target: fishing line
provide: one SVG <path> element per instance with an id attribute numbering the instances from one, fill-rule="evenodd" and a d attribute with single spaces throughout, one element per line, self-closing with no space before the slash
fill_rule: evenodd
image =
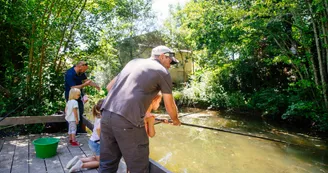
<path id="1" fill-rule="evenodd" d="M 253 134 L 239 132 L 225 129 L 221 128 L 210 127 L 206 126 L 192 124 L 186 123 L 181 122 L 181 125 L 183 125 L 187 126 L 200 128 L 212 130 L 226 132 L 226 133 L 230 133 L 239 135 L 251 137 L 266 140 L 276 142 L 291 145 L 299 146 L 301 145 L 291 143 L 281 140 L 270 138 L 262 136 L 253 135 Z M 156 121 L 162 122 L 169 121 L 167 122 L 172 123 L 172 120 L 161 119 L 159 118 L 155 118 Z"/>
<path id="2" fill-rule="evenodd" d="M 32 97 L 29 98 L 21 104 L 15 108 L 15 109 L 11 111 L 7 114 L 5 116 L 1 117 L 0 122 L 2 121 L 11 114 L 15 112 L 16 110 L 29 101 Z"/>

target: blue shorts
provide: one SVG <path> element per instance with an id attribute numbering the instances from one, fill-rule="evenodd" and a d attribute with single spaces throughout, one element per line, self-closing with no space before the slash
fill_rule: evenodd
<path id="1" fill-rule="evenodd" d="M 88 143 L 89 147 L 96 156 L 100 156 L 100 143 L 95 142 L 89 139 Z"/>

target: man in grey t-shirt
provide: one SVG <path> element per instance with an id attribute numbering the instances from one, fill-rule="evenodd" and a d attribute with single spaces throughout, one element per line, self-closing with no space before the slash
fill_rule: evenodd
<path id="1" fill-rule="evenodd" d="M 118 168 L 119 162 L 122 156 L 124 157 L 127 167 L 131 173 L 148 172 L 149 162 L 149 140 L 145 130 L 143 118 L 154 97 L 161 90 L 166 109 L 172 120 L 174 125 L 181 125 L 178 116 L 177 108 L 172 93 L 172 81 L 169 71 L 170 65 L 178 63 L 174 56 L 174 52 L 166 46 L 158 46 L 153 49 L 150 59 L 137 59 L 131 60 L 115 78 L 108 84 L 107 88 L 109 92 L 102 106 L 101 134 L 100 165 L 100 173 L 116 172 Z"/>

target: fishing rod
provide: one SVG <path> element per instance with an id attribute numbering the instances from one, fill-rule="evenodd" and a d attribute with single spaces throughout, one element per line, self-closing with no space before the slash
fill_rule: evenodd
<path id="1" fill-rule="evenodd" d="M 245 136 L 256 138 L 271 141 L 281 143 L 291 145 L 299 146 L 300 145 L 296 144 L 291 143 L 281 140 L 270 138 L 262 136 L 259 136 L 251 134 L 239 132 L 225 129 L 212 127 L 205 126 L 192 124 L 186 123 L 181 122 L 181 125 L 183 125 L 187 126 L 200 128 L 212 130 L 235 134 Z M 163 119 L 157 118 L 155 118 L 155 120 L 160 122 L 167 123 L 172 123 L 172 120 Z"/>
<path id="2" fill-rule="evenodd" d="M 179 118 L 180 118 L 190 115 L 195 114 L 197 114 L 204 111 L 202 110 L 200 110 L 200 111 L 188 113 L 183 115 L 180 115 Z"/>
<path id="3" fill-rule="evenodd" d="M 2 121 L 11 114 L 13 113 L 23 105 L 29 101 L 32 97 L 29 97 L 28 99 L 23 102 L 23 103 L 18 106 L 13 110 L 6 114 L 5 116 L 1 117 L 0 118 L 0 123 Z"/>

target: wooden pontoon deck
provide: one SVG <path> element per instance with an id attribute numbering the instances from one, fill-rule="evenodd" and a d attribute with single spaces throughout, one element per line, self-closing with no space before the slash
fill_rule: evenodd
<path id="1" fill-rule="evenodd" d="M 54 134 L 33 134 L 24 136 L 0 138 L 0 173 L 67 173 L 70 171 L 65 168 L 67 163 L 75 156 L 86 157 L 90 156 L 93 154 L 88 145 L 89 134 L 82 134 L 77 137 L 77 140 L 83 145 L 78 147 L 74 147 L 68 144 L 68 137 L 67 133 L 56 133 Z M 37 158 L 33 144 L 33 140 L 41 137 L 54 137 L 60 139 L 57 150 L 57 154 L 53 157 L 44 159 Z M 25 124 L 31 124 L 49 122 L 65 122 L 64 115 L 58 115 L 56 116 L 47 116 L 12 118 L 7 118 L 0 122 L 0 125 Z M 149 169 L 149 173 L 171 173 L 168 170 L 151 159 L 149 159 L 150 164 Z M 117 173 L 127 173 L 125 163 L 121 160 Z M 83 116 L 82 121 L 89 129 L 93 129 L 93 124 Z M 97 169 L 84 169 L 78 172 L 98 173 Z"/>
<path id="2" fill-rule="evenodd" d="M 67 144 L 68 139 L 67 134 L 44 134 L 40 135 L 38 134 L 36 135 L 31 135 L 19 137 L 8 137 L 0 140 L 0 172 L 3 173 L 67 173 L 69 170 L 65 168 L 65 167 L 69 160 L 76 156 L 84 157 L 91 156 L 92 152 L 88 146 L 88 142 L 89 136 L 86 134 L 82 134 L 78 136 L 77 140 L 84 145 L 77 147 L 73 147 Z M 34 139 L 41 137 L 49 137 L 49 136 L 61 139 L 60 140 L 57 150 L 57 154 L 53 157 L 44 159 L 37 158 L 36 155 L 33 143 L 32 143 Z M 79 172 L 98 173 L 97 169 L 85 169 Z M 122 173 L 126 173 L 126 168 L 124 164 L 120 164 L 120 168 L 118 172 Z"/>

